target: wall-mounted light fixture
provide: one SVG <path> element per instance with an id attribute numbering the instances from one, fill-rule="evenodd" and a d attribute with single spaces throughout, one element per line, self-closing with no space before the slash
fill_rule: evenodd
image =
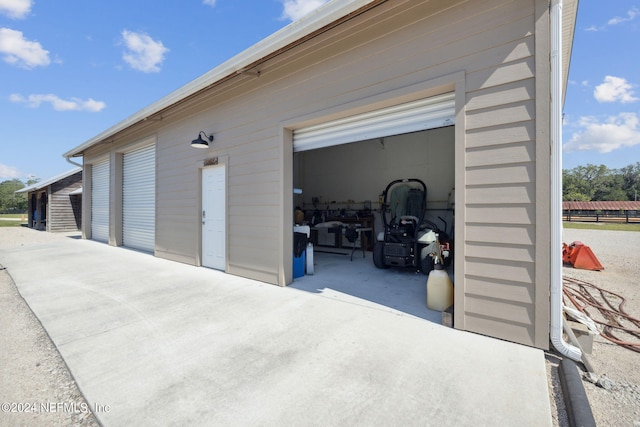
<path id="1" fill-rule="evenodd" d="M 200 131 L 200 132 L 197 139 L 191 141 L 191 147 L 200 148 L 209 148 L 210 144 L 208 144 L 214 140 L 214 139 L 213 135 L 207 135 L 204 131 Z"/>

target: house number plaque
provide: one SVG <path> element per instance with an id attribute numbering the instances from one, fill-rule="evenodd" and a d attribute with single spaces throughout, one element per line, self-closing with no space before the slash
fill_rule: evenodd
<path id="1" fill-rule="evenodd" d="M 207 166 L 218 165 L 218 157 L 211 157 L 213 158 L 208 158 L 204 160 L 204 166 Z"/>

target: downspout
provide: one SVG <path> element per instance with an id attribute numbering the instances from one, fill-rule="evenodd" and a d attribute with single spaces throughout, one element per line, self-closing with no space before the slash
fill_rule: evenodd
<path id="1" fill-rule="evenodd" d="M 581 350 L 565 342 L 562 335 L 563 331 L 562 284 L 562 255 L 561 251 L 562 221 L 562 85 L 562 0 L 551 0 L 551 102 L 551 240 L 550 261 L 551 271 L 551 305 L 551 341 L 554 347 L 562 354 L 576 361 L 580 361 L 582 356 Z"/>
<path id="2" fill-rule="evenodd" d="M 65 157 L 65 160 L 71 164 L 76 165 L 74 166 L 81 167 L 82 169 L 83 165 L 81 164 L 79 164 L 73 161 L 68 157 Z"/>

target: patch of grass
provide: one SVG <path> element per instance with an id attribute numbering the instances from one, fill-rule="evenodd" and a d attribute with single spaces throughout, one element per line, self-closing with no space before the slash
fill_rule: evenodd
<path id="1" fill-rule="evenodd" d="M 0 220 L 0 227 L 19 227 L 23 225 L 21 224 L 26 224 L 26 220 L 25 222 L 17 221 L 10 221 Z"/>
<path id="2" fill-rule="evenodd" d="M 21 224 L 26 224 L 27 222 L 26 217 L 27 219 L 27 214 L 24 214 L 25 221 L 21 221 L 23 214 L 0 214 L 0 227 L 12 227 L 21 226 Z"/>
<path id="3" fill-rule="evenodd" d="M 640 232 L 640 224 L 636 223 L 632 224 L 622 223 L 615 223 L 593 222 L 563 222 L 563 228 L 572 229 L 592 229 L 603 230 L 626 231 L 633 231 Z"/>

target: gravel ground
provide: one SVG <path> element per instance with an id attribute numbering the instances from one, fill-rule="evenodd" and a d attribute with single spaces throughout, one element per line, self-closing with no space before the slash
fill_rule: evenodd
<path id="1" fill-rule="evenodd" d="M 18 292 L 8 272 L 0 269 L 0 322 L 11 327 L 3 327 L 0 339 L 0 400 L 3 406 L 0 416 L 0 426 L 99 426 L 54 345 Z M 585 370 L 583 382 L 597 426 L 640 426 L 640 354 L 612 343 L 598 335 L 594 339 L 592 355 L 587 356 L 597 376 L 589 381 Z M 640 318 L 640 289 L 635 278 L 640 268 L 640 258 L 636 252 L 640 246 L 640 233 L 593 230 L 566 229 L 562 240 L 567 243 L 580 241 L 589 246 L 606 270 L 598 272 L 565 267 L 563 275 L 588 282 L 623 296 L 626 300 L 625 309 L 629 315 Z M 551 350 L 546 352 L 547 369 L 554 426 L 569 426 L 557 372 L 560 359 L 559 354 Z M 68 238 L 77 234 L 55 234 L 35 231 L 21 227 L 0 228 L 0 247 L 5 248 L 36 243 L 45 243 Z"/>
<path id="2" fill-rule="evenodd" d="M 0 426 L 80 426 L 91 427 L 99 425 L 76 384 L 61 356 L 38 320 L 20 295 L 9 273 L 2 266 L 0 258 L 0 322 L 2 326 L 0 336 Z M 0 228 L 0 247 L 5 248 L 30 242 L 49 242 L 69 237 L 30 230 L 20 227 Z"/>
<path id="3" fill-rule="evenodd" d="M 3 350 L 0 354 L 0 403 L 2 407 L 0 414 L 0 426 L 99 426 L 58 352 L 39 322 L 19 294 L 9 275 L 3 270 L 0 274 L 0 322 L 3 326 L 3 331 L 0 337 L 0 346 Z"/>
<path id="4" fill-rule="evenodd" d="M 595 372 L 596 378 L 590 381 L 583 374 L 583 382 L 597 426 L 627 426 L 640 427 L 640 353 L 620 346 L 600 336 L 595 336 L 594 340 L 592 354 L 587 356 Z M 567 277 L 590 283 L 608 291 L 619 295 L 625 299 L 624 309 L 628 315 L 640 320 L 640 290 L 637 277 L 640 270 L 640 257 L 638 253 L 640 246 L 640 232 L 565 229 L 563 242 L 570 244 L 577 240 L 590 247 L 604 268 L 602 271 L 583 270 L 565 266 L 563 274 Z M 640 338 L 618 334 L 621 339 L 640 344 Z M 639 332 L 638 327 L 626 321 L 625 326 Z M 594 319 L 605 320 L 598 316 L 597 311 L 592 310 L 591 315 Z"/>

